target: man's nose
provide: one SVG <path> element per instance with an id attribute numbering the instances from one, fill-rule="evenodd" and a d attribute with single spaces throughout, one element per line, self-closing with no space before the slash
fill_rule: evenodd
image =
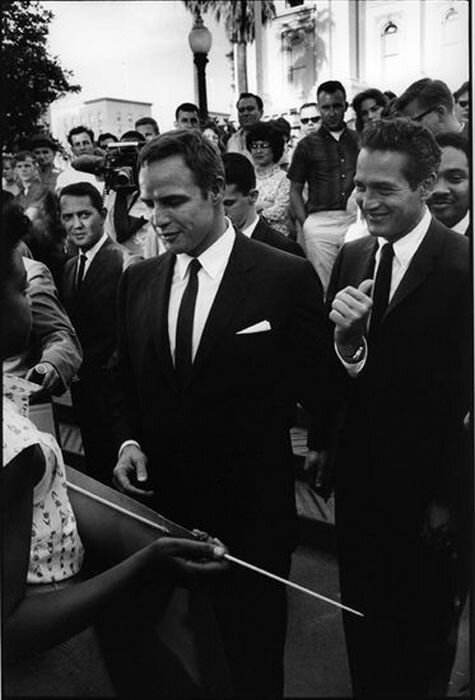
<path id="1" fill-rule="evenodd" d="M 446 179 L 441 177 L 438 177 L 433 189 L 432 193 L 432 197 L 435 194 L 445 194 L 449 192 L 449 189 L 448 184 Z"/>
<path id="2" fill-rule="evenodd" d="M 169 219 L 168 210 L 166 207 L 162 207 L 158 205 L 155 205 L 153 211 L 151 218 L 152 224 L 156 227 L 161 229 L 165 227 L 169 223 Z"/>

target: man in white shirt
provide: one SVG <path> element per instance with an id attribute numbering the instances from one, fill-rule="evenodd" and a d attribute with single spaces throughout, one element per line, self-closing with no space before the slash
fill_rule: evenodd
<path id="1" fill-rule="evenodd" d="M 436 183 L 428 204 L 432 214 L 446 226 L 459 233 L 466 235 L 470 235 L 470 183 L 469 150 L 468 140 L 460 133 L 444 132 L 436 136 L 436 140 L 442 151 L 441 160 Z"/>
<path id="2" fill-rule="evenodd" d="M 470 469 L 463 423 L 470 404 L 471 330 L 471 303 L 468 240 L 432 219 L 426 204 L 436 181 L 441 153 L 431 133 L 416 123 L 397 120 L 378 123 L 364 132 L 355 176 L 356 198 L 371 235 L 344 245 L 336 261 L 329 289 L 336 353 L 348 374 L 346 411 L 335 461 L 335 490 L 342 602 L 364 612 L 364 618 L 344 615 L 346 639 L 354 694 L 359 697 L 403 697 L 407 691 L 420 698 L 445 695 L 454 651 L 449 642 L 457 616 L 456 596 L 467 589 L 467 579 L 460 575 L 466 555 L 466 534 L 462 524 L 470 520 Z"/>
<path id="3" fill-rule="evenodd" d="M 123 266 L 123 250 L 104 233 L 105 211 L 99 191 L 89 182 L 70 184 L 62 190 L 59 201 L 61 219 L 69 239 L 77 247 L 79 254 L 67 262 L 64 269 L 63 286 L 64 304 L 78 335 L 83 351 L 83 363 L 78 374 L 79 380 L 71 385 L 72 398 L 82 435 L 88 473 L 106 483 L 110 482 L 116 454 L 111 428 L 111 384 L 110 369 L 116 345 L 116 303 L 117 289 Z"/>
<path id="4" fill-rule="evenodd" d="M 289 431 L 297 398 L 315 415 L 325 406 L 333 358 L 321 302 L 321 288 L 309 262 L 251 240 L 236 231 L 223 213 L 224 172 L 221 158 L 212 144 L 196 130 L 182 130 L 161 135 L 142 149 L 139 158 L 139 180 L 142 199 L 153 209 L 152 220 L 168 251 L 162 256 L 133 265 L 125 271 L 119 292 L 118 396 L 115 419 L 120 458 L 114 471 L 116 486 L 135 497 L 146 498 L 156 508 L 187 527 L 197 527 L 223 538 L 234 554 L 285 577 L 289 575 L 291 551 L 295 545 L 295 504 Z M 286 591 L 236 567 L 215 587 L 214 603 L 236 692 L 238 697 L 280 697 L 283 692 L 283 657 L 286 621 Z"/>
<path id="5" fill-rule="evenodd" d="M 75 160 L 81 156 L 95 156 L 94 139 L 94 134 L 92 130 L 85 126 L 76 126 L 69 131 L 67 138 Z M 65 186 L 79 182 L 89 182 L 95 186 L 102 195 L 104 188 L 104 181 L 92 173 L 78 170 L 71 165 L 63 170 L 58 176 L 56 183 L 56 191 L 58 195 Z"/>
<path id="6" fill-rule="evenodd" d="M 239 128 L 229 139 L 226 146 L 226 151 L 242 153 L 251 160 L 251 155 L 247 148 L 246 139 L 250 129 L 255 124 L 262 119 L 263 111 L 263 101 L 259 96 L 252 93 L 245 92 L 240 94 L 236 107 L 238 112 Z"/>

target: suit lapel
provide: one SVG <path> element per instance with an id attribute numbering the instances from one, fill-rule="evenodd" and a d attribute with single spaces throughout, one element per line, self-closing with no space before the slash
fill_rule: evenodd
<path id="1" fill-rule="evenodd" d="M 249 272 L 254 265 L 248 239 L 242 234 L 238 233 L 226 268 L 220 285 L 207 319 L 193 365 L 192 379 L 199 373 L 209 356 L 215 344 L 231 322 L 235 313 L 240 307 L 250 284 L 250 277 Z"/>
<path id="2" fill-rule="evenodd" d="M 432 221 L 427 233 L 413 257 L 385 312 L 383 319 L 390 313 L 417 288 L 422 284 L 433 268 L 435 259 L 440 253 L 442 241 L 442 232 L 440 227 L 436 222 Z"/>
<path id="3" fill-rule="evenodd" d="M 107 258 L 108 249 L 113 245 L 112 240 L 108 238 L 100 248 L 90 264 L 85 275 L 81 286 L 81 290 L 86 285 L 92 285 L 97 278 L 101 278 L 105 274 L 104 267 L 105 262 L 104 258 Z"/>
<path id="4" fill-rule="evenodd" d="M 177 384 L 171 355 L 168 331 L 168 310 L 170 293 L 175 261 L 175 256 L 171 254 L 166 254 L 160 258 L 160 265 L 158 269 L 156 278 L 150 286 L 149 301 L 150 317 L 147 313 L 147 318 L 153 319 L 153 340 L 158 356 L 158 365 L 162 370 L 164 375 L 173 388 L 177 388 Z"/>

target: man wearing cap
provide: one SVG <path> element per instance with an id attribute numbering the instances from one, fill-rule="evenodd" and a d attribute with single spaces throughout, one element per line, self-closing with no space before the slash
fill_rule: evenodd
<path id="1" fill-rule="evenodd" d="M 29 146 L 35 157 L 39 167 L 39 171 L 42 183 L 45 188 L 53 192 L 55 191 L 57 179 L 61 171 L 55 167 L 54 162 L 55 157 L 58 147 L 54 140 L 49 136 L 45 134 L 36 134 L 31 139 Z"/>

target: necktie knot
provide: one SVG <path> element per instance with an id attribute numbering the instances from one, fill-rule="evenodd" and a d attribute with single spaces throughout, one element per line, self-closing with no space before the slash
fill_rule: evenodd
<path id="1" fill-rule="evenodd" d="M 189 264 L 188 269 L 189 278 L 194 277 L 196 277 L 198 273 L 202 266 L 198 258 L 193 258 Z"/>

